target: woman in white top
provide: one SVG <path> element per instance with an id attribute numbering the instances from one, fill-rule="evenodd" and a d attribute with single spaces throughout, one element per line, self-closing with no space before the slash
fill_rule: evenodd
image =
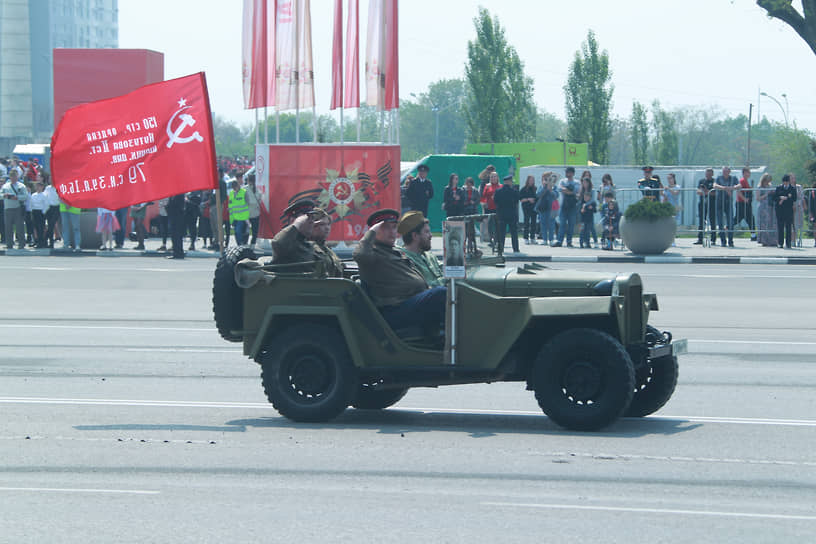
<path id="1" fill-rule="evenodd" d="M 45 231 L 45 217 L 48 207 L 48 200 L 47 195 L 43 192 L 44 188 L 44 182 L 39 178 L 35 183 L 35 192 L 31 195 L 30 202 L 34 235 L 34 240 L 36 248 L 43 248 L 47 247 Z"/>

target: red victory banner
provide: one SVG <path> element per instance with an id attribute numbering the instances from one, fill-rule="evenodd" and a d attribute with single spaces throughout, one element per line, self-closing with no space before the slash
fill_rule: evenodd
<path id="1" fill-rule="evenodd" d="M 256 145 L 257 188 L 262 195 L 262 209 L 261 236 L 270 238 L 289 223 L 282 212 L 292 202 L 306 198 L 311 199 L 328 212 L 333 221 L 329 239 L 333 241 L 357 241 L 365 231 L 367 217 L 379 208 L 400 208 L 399 170 L 400 160 L 400 146 L 349 144 L 343 145 L 300 146 L 294 145 Z M 275 165 L 271 170 L 266 165 Z"/>
<path id="2" fill-rule="evenodd" d="M 146 86 L 119 97 L 85 104 L 69 109 L 63 117 L 52 139 L 52 173 L 55 187 L 65 204 L 82 208 L 101 207 L 115 209 L 191 191 L 214 188 L 218 186 L 211 115 L 205 77 L 203 73 L 192 75 Z"/>

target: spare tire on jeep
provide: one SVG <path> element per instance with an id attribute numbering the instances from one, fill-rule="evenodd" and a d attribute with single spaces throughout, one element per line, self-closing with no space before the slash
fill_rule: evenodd
<path id="1" fill-rule="evenodd" d="M 215 270 L 213 282 L 213 312 L 216 326 L 220 335 L 227 341 L 238 342 L 242 341 L 242 337 L 232 331 L 240 331 L 243 327 L 243 294 L 241 289 L 236 283 L 234 277 L 234 270 L 237 263 L 245 258 L 258 259 L 251 246 L 239 246 L 227 250 L 226 254 L 219 259 Z"/>

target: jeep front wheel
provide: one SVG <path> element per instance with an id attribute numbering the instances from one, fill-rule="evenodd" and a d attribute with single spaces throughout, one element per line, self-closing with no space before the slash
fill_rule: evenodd
<path id="1" fill-rule="evenodd" d="M 677 357 L 672 355 L 667 355 L 647 361 L 636 373 L 634 396 L 625 414 L 629 417 L 643 417 L 654 413 L 666 404 L 671 397 L 676 387 L 679 372 Z"/>
<path id="2" fill-rule="evenodd" d="M 342 413 L 354 399 L 358 385 L 355 371 L 344 340 L 336 329 L 318 325 L 299 325 L 285 330 L 273 339 L 274 347 L 263 354 L 261 359 L 263 388 L 268 399 L 279 413 L 291 420 L 301 422 L 322 422 L 330 420 Z"/>
<path id="3" fill-rule="evenodd" d="M 539 406 L 555 423 L 567 429 L 585 431 L 598 430 L 609 425 L 624 413 L 632 400 L 634 389 L 634 373 L 632 361 L 625 349 L 614 337 L 602 331 L 593 329 L 571 329 L 556 335 L 541 348 L 534 365 L 531 382 Z"/>

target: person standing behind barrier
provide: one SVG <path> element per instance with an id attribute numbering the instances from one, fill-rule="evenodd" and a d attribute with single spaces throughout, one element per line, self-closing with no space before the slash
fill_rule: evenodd
<path id="1" fill-rule="evenodd" d="M 555 237 L 555 222 L 553 206 L 558 199 L 558 195 L 553 188 L 554 183 L 557 176 L 552 172 L 544 172 L 541 177 L 542 185 L 537 194 L 536 210 L 539 215 L 539 222 L 542 240 L 541 245 L 553 244 Z"/>
<path id="2" fill-rule="evenodd" d="M 496 206 L 496 212 L 498 223 L 497 236 L 498 250 L 497 252 L 499 256 L 503 255 L 506 233 L 509 228 L 512 246 L 514 252 L 519 252 L 518 235 L 518 215 L 519 193 L 518 188 L 512 185 L 513 179 L 513 175 L 508 175 L 503 178 L 503 184 L 495 193 L 494 198 Z"/>
<path id="3" fill-rule="evenodd" d="M 791 173 L 791 186 L 795 188 L 796 192 L 796 201 L 794 205 L 793 220 L 793 228 L 792 235 L 794 245 L 798 245 L 799 238 L 804 224 L 804 216 L 805 210 L 804 193 L 802 185 L 797 183 L 795 174 Z"/>
<path id="4" fill-rule="evenodd" d="M 643 166 L 642 169 L 644 177 L 637 181 L 638 187 L 642 192 L 643 198 L 655 201 L 659 199 L 662 186 L 659 179 L 652 175 L 653 170 L 653 166 Z"/>
<path id="5" fill-rule="evenodd" d="M 62 229 L 63 249 L 73 249 L 74 252 L 81 252 L 81 236 L 80 225 L 81 209 L 67 205 L 60 201 L 60 213 Z"/>
<path id="6" fill-rule="evenodd" d="M 792 237 L 794 206 L 797 196 L 795 187 L 791 184 L 792 178 L 792 174 L 785 174 L 782 178 L 783 185 L 776 187 L 773 197 L 775 204 L 775 209 L 777 220 L 777 237 L 778 247 L 782 248 L 784 243 L 786 248 L 790 249 L 792 246 Z"/>
<path id="7" fill-rule="evenodd" d="M 772 177 L 770 173 L 766 173 L 761 176 L 757 192 L 758 210 L 757 214 L 758 218 L 758 241 L 762 246 L 771 247 L 775 247 L 778 245 L 777 236 L 777 225 L 773 197 L 775 190 L 771 185 Z"/>
<path id="8" fill-rule="evenodd" d="M 738 179 L 730 174 L 731 170 L 728 166 L 722 168 L 722 175 L 718 176 L 714 184 L 716 196 L 716 215 L 719 228 L 720 239 L 722 248 L 726 246 L 726 237 L 728 247 L 734 247 L 733 236 L 732 194 L 739 185 Z"/>
<path id="9" fill-rule="evenodd" d="M 682 208 L 680 202 L 680 191 L 682 187 L 676 184 L 676 178 L 674 173 L 669 173 L 667 176 L 667 180 L 668 186 L 663 189 L 663 201 L 672 205 L 675 210 L 675 219 L 678 226 L 681 224 L 681 220 L 680 213 Z"/>
<path id="10" fill-rule="evenodd" d="M 607 173 L 602 176 L 602 184 L 599 188 L 597 192 L 596 201 L 599 203 L 603 202 L 606 194 L 609 193 L 611 194 L 613 199 L 615 198 L 615 188 L 612 177 L 610 174 Z"/>
<path id="11" fill-rule="evenodd" d="M 561 196 L 561 201 L 559 218 L 560 226 L 558 236 L 558 241 L 551 247 L 562 247 L 565 236 L 567 241 L 567 247 L 572 247 L 572 238 L 576 221 L 578 208 L 577 203 L 577 195 L 579 191 L 578 183 L 574 179 L 575 170 L 573 166 L 568 166 L 565 171 L 566 177 L 559 181 L 558 190 Z"/>
<path id="12" fill-rule="evenodd" d="M 699 195 L 698 210 L 698 240 L 693 244 L 698 245 L 703 245 L 703 237 L 705 226 L 705 220 L 708 219 L 711 232 L 711 243 L 713 246 L 716 242 L 716 225 L 715 202 L 715 194 L 713 188 L 715 181 L 713 177 L 713 169 L 708 167 L 705 171 L 705 177 L 698 182 L 697 194 Z"/>
<path id="13" fill-rule="evenodd" d="M 30 197 L 35 246 L 38 248 L 43 248 L 47 247 L 45 235 L 45 215 L 48 209 L 47 196 L 44 192 L 44 185 L 42 180 L 38 179 L 35 183 L 35 191 Z"/>
<path id="14" fill-rule="evenodd" d="M 495 172 L 495 167 L 492 165 L 488 165 L 479 173 L 478 177 L 480 180 L 480 185 L 479 187 L 481 203 L 483 204 L 483 213 L 487 213 L 487 209 L 484 205 L 484 190 L 489 186 L 491 174 Z M 490 234 L 491 234 L 490 223 L 492 218 L 487 218 L 482 220 L 482 224 L 480 230 L 481 242 L 486 243 L 491 241 Z"/>
<path id="15" fill-rule="evenodd" d="M 462 191 L 463 197 L 463 215 L 474 215 L 478 214 L 480 199 L 479 191 L 474 187 L 474 179 L 468 176 L 465 181 L 465 186 Z M 466 246 L 468 252 L 476 253 L 476 231 L 474 221 L 466 221 Z"/>
<path id="16" fill-rule="evenodd" d="M 16 231 L 18 246 L 19 250 L 25 248 L 24 216 L 25 204 L 28 198 L 28 191 L 24 184 L 18 181 L 18 172 L 12 168 L 9 172 L 9 179 L 0 189 L 5 208 L 4 225 L 4 230 L 6 234 L 6 240 L 8 249 L 12 249 L 14 245 L 14 232 Z"/>
<path id="17" fill-rule="evenodd" d="M 524 185 L 519 192 L 519 196 L 522 207 L 524 221 L 523 228 L 523 232 L 525 240 L 525 244 L 535 243 L 537 231 L 535 205 L 537 200 L 536 196 L 537 190 L 534 176 L 528 175 Z"/>
<path id="18" fill-rule="evenodd" d="M 595 244 L 597 247 L 597 237 L 594 226 L 594 216 L 597 210 L 597 205 L 592 196 L 592 186 L 590 181 L 586 179 L 582 182 L 582 189 L 579 197 L 580 217 L 582 227 L 579 240 L 581 248 L 590 248 L 590 234 L 595 240 Z"/>
<path id="19" fill-rule="evenodd" d="M 811 224 L 814 241 L 814 247 L 816 247 L 816 181 L 814 181 L 813 186 L 805 195 L 807 203 L 806 209 L 808 210 L 809 218 Z"/>
<path id="20" fill-rule="evenodd" d="M 738 225 L 744 218 L 751 233 L 751 241 L 756 241 L 757 237 L 755 231 L 755 227 L 752 206 L 753 197 L 752 184 L 750 183 L 751 169 L 745 166 L 742 170 L 743 177 L 739 181 L 741 189 L 737 191 L 736 204 L 736 215 L 734 219 L 734 225 Z"/>
<path id="21" fill-rule="evenodd" d="M 443 207 L 447 217 L 455 217 L 463 215 L 464 203 L 462 194 L 462 190 L 458 186 L 459 177 L 455 172 L 449 175 L 449 182 L 443 193 Z"/>
<path id="22" fill-rule="evenodd" d="M 604 204 L 602 205 L 601 212 L 603 231 L 603 245 L 602 249 L 607 250 L 612 250 L 615 242 L 619 234 L 619 225 L 621 214 L 616 201 L 611 192 L 607 191 L 604 195 Z"/>
<path id="23" fill-rule="evenodd" d="M 497 207 L 494 198 L 495 194 L 500 187 L 498 174 L 494 171 L 490 173 L 489 182 L 482 191 L 481 201 L 483 205 L 485 214 L 492 215 L 488 219 L 487 224 L 489 236 L 489 245 L 495 249 L 495 242 L 497 235 L 496 219 Z"/>
<path id="24" fill-rule="evenodd" d="M 162 198 L 157 201 L 159 215 L 158 216 L 159 235 L 162 239 L 162 243 L 158 250 L 160 252 L 166 252 L 167 248 L 167 241 L 169 234 L 169 221 L 167 211 L 167 205 L 169 201 L 169 198 Z"/>
<path id="25" fill-rule="evenodd" d="M 54 240 L 58 233 L 58 228 L 60 216 L 60 203 L 58 194 L 53 185 L 49 183 L 44 190 L 48 207 L 46 213 L 46 217 L 47 225 L 45 237 L 47 247 L 54 248 Z M 43 174 L 43 178 L 47 183 L 47 174 Z"/>
<path id="26" fill-rule="evenodd" d="M 250 241 L 250 245 L 253 246 L 256 244 L 259 233 L 260 215 L 260 201 L 261 197 L 256 186 L 256 179 L 254 173 L 247 176 L 246 192 L 247 196 L 247 202 L 249 206 L 249 219 L 252 232 Z"/>
<path id="27" fill-rule="evenodd" d="M 427 177 L 429 170 L 428 164 L 420 164 L 417 168 L 417 177 L 412 180 L 406 192 L 413 211 L 421 211 L 426 218 L 428 215 L 428 209 L 429 201 L 434 197 L 434 191 L 432 181 Z"/>

